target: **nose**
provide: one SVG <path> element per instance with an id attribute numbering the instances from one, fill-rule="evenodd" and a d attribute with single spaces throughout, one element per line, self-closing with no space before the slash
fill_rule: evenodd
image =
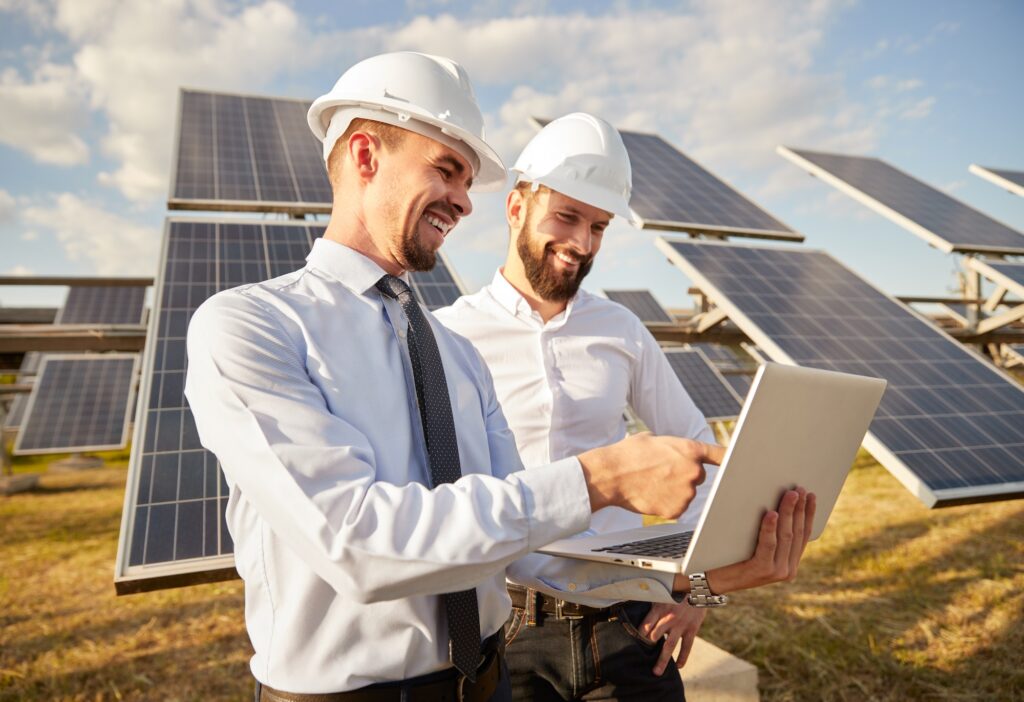
<path id="1" fill-rule="evenodd" d="M 473 207 L 472 202 L 469 196 L 468 189 L 465 185 L 460 183 L 452 186 L 449 198 L 449 202 L 460 218 L 467 216 L 472 212 Z"/>
<path id="2" fill-rule="evenodd" d="M 572 227 L 568 241 L 576 252 L 585 256 L 590 254 L 592 249 L 592 235 L 589 223 L 581 222 Z"/>

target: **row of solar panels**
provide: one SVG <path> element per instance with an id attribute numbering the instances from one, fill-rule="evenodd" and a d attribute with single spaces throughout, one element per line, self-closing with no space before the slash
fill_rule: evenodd
<path id="1" fill-rule="evenodd" d="M 822 252 L 661 240 L 658 246 L 773 360 L 887 377 L 893 390 L 884 402 L 867 444 L 879 460 L 930 506 L 1024 493 L 1024 389 L 905 307 L 872 287 Z M 199 446 L 195 425 L 180 393 L 185 372 L 184 334 L 191 311 L 216 290 L 268 278 L 297 268 L 321 227 L 308 225 L 175 220 L 168 224 L 145 360 L 116 575 L 120 592 L 233 575 L 230 537 L 222 525 L 227 491 L 214 457 Z M 317 144 L 308 135 L 302 117 L 308 103 L 184 91 L 171 209 L 327 212 L 332 199 Z M 722 236 L 736 235 L 800 242 L 804 238 L 656 136 L 625 131 L 622 136 L 633 162 L 634 190 L 631 206 L 646 226 Z M 682 375 L 710 368 L 713 381 L 686 381 L 696 396 L 706 390 L 706 414 L 711 418 L 735 416 L 742 392 L 721 390 L 743 375 L 708 362 L 708 349 L 669 351 L 670 364 Z M 973 249 L 964 249 L 960 232 L 940 232 L 963 250 L 1024 250 L 1017 233 L 974 212 L 967 220 L 982 236 Z M 446 267 L 425 289 L 440 295 L 455 279 Z M 642 309 L 652 323 L 672 322 L 664 310 Z"/>

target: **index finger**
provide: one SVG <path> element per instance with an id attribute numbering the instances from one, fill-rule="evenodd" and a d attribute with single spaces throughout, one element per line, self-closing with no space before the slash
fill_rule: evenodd
<path id="1" fill-rule="evenodd" d="M 720 466 L 724 459 L 726 452 L 726 448 L 720 445 L 716 444 L 702 442 L 698 442 L 703 450 L 703 456 L 700 458 L 701 462 Z"/>

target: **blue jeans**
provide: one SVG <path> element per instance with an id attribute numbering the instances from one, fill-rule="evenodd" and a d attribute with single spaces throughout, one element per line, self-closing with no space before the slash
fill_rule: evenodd
<path id="1" fill-rule="evenodd" d="M 651 642 L 636 630 L 650 609 L 650 603 L 626 602 L 611 607 L 616 619 L 602 622 L 590 618 L 558 620 L 551 616 L 540 615 L 537 627 L 526 626 L 523 609 L 514 608 L 506 626 L 506 657 L 511 679 L 513 700 L 540 702 L 571 700 L 620 700 L 685 702 L 682 680 L 676 667 L 671 663 L 660 677 L 652 673 L 664 642 Z"/>

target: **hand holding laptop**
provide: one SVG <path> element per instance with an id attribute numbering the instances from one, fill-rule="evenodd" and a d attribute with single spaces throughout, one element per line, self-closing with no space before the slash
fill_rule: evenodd
<path id="1" fill-rule="evenodd" d="M 707 572 L 708 585 L 713 592 L 722 594 L 778 582 L 793 580 L 796 576 L 799 564 L 813 530 L 816 502 L 815 493 L 807 493 L 802 487 L 786 492 L 780 500 L 777 511 L 768 511 L 763 516 L 754 555 L 746 561 L 712 569 Z M 678 592 L 688 592 L 690 588 L 687 575 L 679 573 L 674 578 L 673 589 Z"/>

